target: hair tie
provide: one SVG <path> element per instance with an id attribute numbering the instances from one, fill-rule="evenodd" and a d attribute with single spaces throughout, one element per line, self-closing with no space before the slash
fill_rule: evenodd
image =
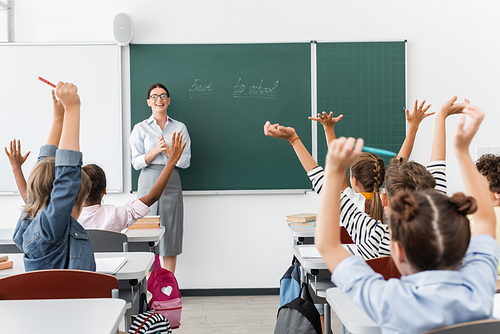
<path id="1" fill-rule="evenodd" d="M 292 146 L 293 142 L 301 138 L 302 137 L 297 136 L 297 137 L 290 141 L 290 146 Z"/>
<path id="2" fill-rule="evenodd" d="M 371 192 L 361 192 L 361 193 L 366 199 L 367 200 L 371 200 L 373 195 L 373 193 Z"/>

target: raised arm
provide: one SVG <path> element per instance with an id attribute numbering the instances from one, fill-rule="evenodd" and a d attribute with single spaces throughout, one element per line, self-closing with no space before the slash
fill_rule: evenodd
<path id="1" fill-rule="evenodd" d="M 347 139 L 343 137 L 333 141 L 330 145 L 327 157 L 325 175 L 325 181 L 323 187 L 323 192 L 320 201 L 317 215 L 315 231 L 315 243 L 322 256 L 325 263 L 330 271 L 333 272 L 338 264 L 344 259 L 351 255 L 342 247 L 340 237 L 340 199 L 345 171 L 348 167 L 358 159 L 363 146 L 363 139 L 358 139 L 356 142 L 354 138 Z"/>
<path id="2" fill-rule="evenodd" d="M 426 112 L 431 106 L 430 104 L 425 107 L 426 99 L 418 106 L 418 100 L 415 100 L 413 111 L 412 113 L 407 109 L 405 109 L 406 120 L 409 125 L 407 134 L 398 154 L 397 157 L 403 157 L 409 159 L 413 148 L 417 132 L 420 124 L 423 119 L 436 113 L 434 112 Z"/>
<path id="3" fill-rule="evenodd" d="M 264 131 L 265 135 L 271 137 L 284 139 L 289 141 L 301 163 L 306 172 L 308 172 L 318 165 L 316 161 L 312 157 L 305 147 L 301 141 L 294 128 L 281 126 L 278 124 L 271 124 L 268 120 L 264 126 Z"/>
<path id="4" fill-rule="evenodd" d="M 436 115 L 434 134 L 430 161 L 446 160 L 446 118 L 451 115 L 456 114 L 460 114 L 468 103 L 468 100 L 464 103 L 455 103 L 458 97 L 454 96 L 449 100 L 444 103 L 439 110 Z"/>
<path id="5" fill-rule="evenodd" d="M 169 158 L 163 170 L 148 194 L 138 199 L 148 206 L 150 206 L 158 200 L 163 192 L 175 167 L 176 164 L 181 157 L 187 142 L 182 143 L 183 135 L 179 132 L 174 132 L 172 136 L 172 144 L 170 147 L 165 143 L 166 147 L 165 152 Z"/>
<path id="6" fill-rule="evenodd" d="M 9 159 L 15 179 L 17 187 L 24 202 L 27 203 L 27 183 L 22 170 L 22 164 L 25 162 L 31 151 L 29 151 L 23 156 L 21 152 L 21 147 L 20 140 L 13 139 L 10 143 L 10 150 L 9 152 L 5 146 L 5 151 Z"/>
<path id="7" fill-rule="evenodd" d="M 325 134 L 327 147 L 328 147 L 332 140 L 336 139 L 336 136 L 334 128 L 334 124 L 339 122 L 342 118 L 343 116 L 342 114 L 337 117 L 333 117 L 333 112 L 331 111 L 328 115 L 324 110 L 322 113 L 318 113 L 316 118 L 314 117 L 308 117 L 308 119 L 319 122 L 323 125 L 324 130 Z"/>
<path id="8" fill-rule="evenodd" d="M 60 139 L 59 148 L 75 151 L 80 151 L 79 139 L 80 127 L 80 99 L 77 93 L 77 87 L 70 83 L 66 83 L 58 82 L 56 89 L 56 93 L 65 110 L 64 117 L 64 122 Z"/>
<path id="9" fill-rule="evenodd" d="M 495 238 L 496 236 L 495 228 L 496 224 L 496 219 L 490 197 L 490 193 L 487 187 L 483 181 L 469 154 L 469 146 L 472 139 L 476 133 L 484 117 L 484 113 L 478 107 L 469 105 L 463 109 L 463 113 L 470 116 L 471 121 L 468 125 L 464 127 L 465 120 L 465 116 L 461 116 L 457 123 L 457 128 L 455 136 L 455 151 L 460 168 L 465 189 L 467 195 L 474 197 L 477 203 L 477 211 L 473 214 L 474 224 L 474 235 L 484 234 L 488 234 Z"/>
<path id="10" fill-rule="evenodd" d="M 53 111 L 53 119 L 52 123 L 46 143 L 48 145 L 53 145 L 57 147 L 59 146 L 59 144 L 62 132 L 65 110 L 63 103 L 57 99 L 55 92 L 52 89 Z"/>

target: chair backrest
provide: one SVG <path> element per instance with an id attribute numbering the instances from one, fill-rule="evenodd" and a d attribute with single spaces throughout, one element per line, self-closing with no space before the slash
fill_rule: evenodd
<path id="1" fill-rule="evenodd" d="M 487 320 L 482 320 L 463 323 L 444 327 L 433 330 L 423 333 L 424 334 L 432 334 L 436 333 L 443 334 L 460 334 L 479 333 L 483 334 L 490 333 L 500 333 L 500 320 L 485 319 Z"/>
<path id="2" fill-rule="evenodd" d="M 354 243 L 348 232 L 344 226 L 341 226 L 341 234 L 340 232 L 341 242 L 343 244 L 354 244 Z"/>
<path id="3" fill-rule="evenodd" d="M 114 231 L 105 230 L 99 229 L 86 229 L 87 232 L 90 238 L 95 252 L 128 252 L 128 238 L 126 234 Z"/>
<path id="4" fill-rule="evenodd" d="M 42 299 L 58 299 L 81 298 L 106 298 L 117 297 L 118 287 L 118 281 L 116 277 L 110 275 L 88 271 L 81 270 L 59 269 L 51 269 L 47 270 L 38 270 L 0 278 L 0 300 Z"/>
<path id="5" fill-rule="evenodd" d="M 392 278 L 400 278 L 401 274 L 397 268 L 391 256 L 385 256 L 387 257 L 382 257 L 366 260 L 366 263 L 376 272 L 382 274 L 385 280 Z"/>

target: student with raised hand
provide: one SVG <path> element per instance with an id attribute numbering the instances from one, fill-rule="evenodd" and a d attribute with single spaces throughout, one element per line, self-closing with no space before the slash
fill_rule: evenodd
<path id="1" fill-rule="evenodd" d="M 13 139 L 10 143 L 10 152 L 5 146 L 5 152 L 10 162 L 15 179 L 17 187 L 24 202 L 26 203 L 27 199 L 26 195 L 27 187 L 26 181 L 22 170 L 22 166 L 28 157 L 31 152 L 31 150 L 24 155 L 22 155 L 21 150 L 21 144 L 19 139 Z"/>
<path id="2" fill-rule="evenodd" d="M 37 163 L 29 176 L 27 186 L 27 203 L 15 229 L 13 239 L 16 244 L 24 253 L 24 265 L 26 271 L 46 269 L 77 269 L 95 271 L 95 265 L 93 247 L 85 230 L 77 221 L 82 209 L 84 201 L 90 191 L 91 185 L 90 178 L 81 170 L 82 160 L 82 154 L 79 150 L 80 106 L 80 100 L 76 86 L 70 83 L 58 82 L 54 96 L 55 104 L 52 124 L 46 144 L 41 148 Z"/>
<path id="3" fill-rule="evenodd" d="M 85 205 L 79 219 L 80 224 L 86 228 L 103 229 L 107 230 L 120 231 L 136 222 L 139 219 L 147 215 L 150 211 L 149 207 L 159 199 L 165 188 L 174 169 L 176 164 L 181 157 L 187 142 L 182 143 L 183 135 L 179 132 L 173 132 L 171 146 L 169 146 L 165 143 L 166 149 L 166 153 L 169 158 L 163 170 L 151 189 L 148 194 L 140 198 L 128 202 L 123 206 L 116 207 L 111 204 L 101 204 L 103 198 L 106 193 L 106 177 L 104 171 L 98 166 L 94 164 L 84 166 L 83 169 L 89 176 L 92 182 L 92 188 L 90 193 L 86 200 Z"/>
<path id="4" fill-rule="evenodd" d="M 446 194 L 446 166 L 445 157 L 437 152 L 445 152 L 446 137 L 440 135 L 439 131 L 434 132 L 437 136 L 433 139 L 431 158 L 440 160 L 433 160 L 425 167 L 421 164 L 407 159 L 411 152 L 407 147 L 412 147 L 417 131 L 409 131 L 398 157 L 392 160 L 387 172 L 385 192 L 381 195 L 383 207 L 387 208 L 391 197 L 402 191 L 434 189 Z M 358 246 L 359 251 L 365 259 L 391 255 L 390 234 L 387 225 L 359 211 L 347 196 L 342 196 L 342 203 L 341 220 L 353 240 Z M 455 103 L 456 98 L 452 98 L 443 104 L 437 114 L 437 118 L 444 119 L 453 114 L 461 112 L 466 104 L 460 103 Z M 414 128 L 426 117 L 426 108 L 422 105 L 414 110 L 415 116 L 413 126 L 409 125 Z M 440 130 L 440 124 L 436 127 Z"/>
<path id="5" fill-rule="evenodd" d="M 497 237 L 500 236 L 500 155 L 490 154 L 484 154 L 476 161 L 475 165 L 480 174 L 483 181 L 488 188 L 490 193 L 490 202 L 492 203 L 496 217 L 496 230 L 497 240 L 500 246 L 500 238 Z M 471 230 L 474 231 L 474 222 L 471 218 Z"/>
<path id="6" fill-rule="evenodd" d="M 391 246 L 391 255 L 399 270 L 403 274 L 402 278 L 385 281 L 381 275 L 376 273 L 359 257 L 352 256 L 341 246 L 339 225 L 340 197 L 344 170 L 359 156 L 363 145 L 363 139 L 343 138 L 333 141 L 328 152 L 324 187 L 317 214 L 315 243 L 332 275 L 332 281 L 375 321 L 381 326 L 382 333 L 418 333 L 463 322 L 486 319 L 491 317 L 496 284 L 499 248 L 495 239 L 495 217 L 489 198 L 489 193 L 469 155 L 469 145 L 485 114 L 477 107 L 467 106 L 463 112 L 471 117 L 471 122 L 465 128 L 463 115 L 459 120 L 455 137 L 455 149 L 467 195 L 459 193 L 449 197 L 435 190 L 408 192 L 401 192 L 391 199 L 389 214 L 392 237 Z M 471 213 L 475 216 L 476 228 L 471 239 L 467 214 Z"/>

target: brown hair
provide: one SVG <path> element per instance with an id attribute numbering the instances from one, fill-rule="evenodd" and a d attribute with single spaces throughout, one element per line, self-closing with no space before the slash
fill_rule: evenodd
<path id="1" fill-rule="evenodd" d="M 168 98 L 169 97 L 170 97 L 168 89 L 162 84 L 160 83 L 155 83 L 157 84 L 153 84 L 148 90 L 147 95 L 147 99 L 150 99 L 150 94 L 153 89 L 157 88 L 161 88 L 165 90 Z"/>
<path id="2" fill-rule="evenodd" d="M 429 189 L 434 189 L 436 185 L 436 182 L 434 178 L 430 173 L 422 164 L 412 161 L 399 157 L 401 158 L 395 158 L 391 160 L 391 164 L 386 174 L 386 193 L 388 197 L 391 197 L 402 191 L 424 190 Z"/>
<path id="3" fill-rule="evenodd" d="M 381 201 L 380 194 L 380 190 L 385 178 L 385 163 L 377 154 L 362 152 L 359 158 L 351 167 L 352 176 L 356 178 L 367 192 L 373 193 L 371 200 L 368 200 L 369 206 L 367 212 L 371 217 L 377 220 L 383 220 L 384 210 Z"/>
<path id="4" fill-rule="evenodd" d="M 492 154 L 484 154 L 476 161 L 476 167 L 481 174 L 486 177 L 489 184 L 489 188 L 490 192 L 495 193 L 500 193 L 500 156 Z"/>
<path id="5" fill-rule="evenodd" d="M 106 176 L 104 170 L 96 164 L 89 164 L 84 166 L 83 165 L 83 169 L 89 177 L 92 183 L 90 192 L 85 202 L 87 206 L 98 204 L 100 204 L 103 196 L 104 191 L 107 185 L 106 182 Z"/>
<path id="6" fill-rule="evenodd" d="M 51 199 L 50 195 L 53 188 L 53 184 L 55 179 L 55 156 L 50 156 L 38 162 L 33 169 L 28 178 L 27 187 L 27 203 L 24 208 L 25 218 L 29 218 L 33 219 L 38 213 L 40 211 L 48 205 Z M 91 189 L 91 182 L 86 173 L 82 169 L 82 181 L 74 205 L 80 208 Z"/>
<path id="7" fill-rule="evenodd" d="M 455 194 L 451 198 L 435 190 L 426 190 L 414 192 L 401 192 L 391 199 L 390 203 L 391 209 L 389 226 L 390 226 L 392 240 L 400 243 L 404 249 L 409 262 L 417 271 L 429 270 L 450 269 L 458 265 L 464 256 L 470 242 L 470 225 L 466 215 L 474 213 L 478 207 L 474 198 L 465 196 L 462 192 Z"/>

